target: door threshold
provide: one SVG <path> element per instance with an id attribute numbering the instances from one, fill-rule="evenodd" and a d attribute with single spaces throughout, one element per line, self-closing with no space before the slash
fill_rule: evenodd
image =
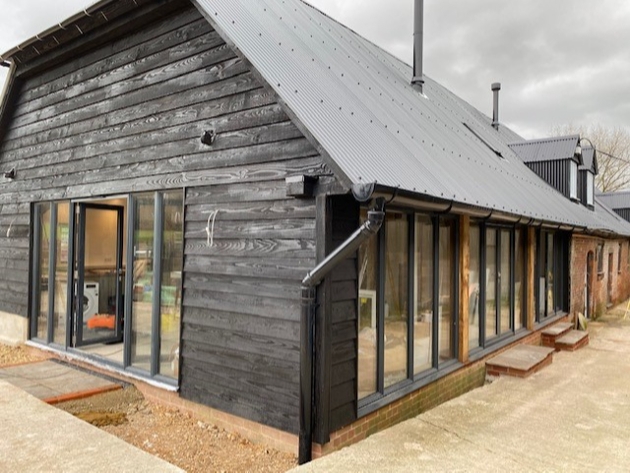
<path id="1" fill-rule="evenodd" d="M 81 362 L 107 372 L 115 374 L 124 378 L 142 382 L 154 387 L 171 392 L 176 392 L 179 390 L 178 386 L 140 375 L 113 364 L 83 353 L 74 348 L 67 350 L 39 343 L 28 339 L 24 344 L 54 354 L 60 358 L 70 362 Z"/>

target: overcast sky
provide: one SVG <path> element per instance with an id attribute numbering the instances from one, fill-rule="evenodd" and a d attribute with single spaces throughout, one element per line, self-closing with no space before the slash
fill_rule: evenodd
<path id="1" fill-rule="evenodd" d="M 580 125 L 599 124 L 630 129 L 630 1 L 621 0 L 425 0 L 425 74 L 442 84 L 490 116 L 492 101 L 490 83 L 502 82 L 500 119 L 528 139 L 548 135 L 552 125 Z M 413 0 L 309 0 L 318 8 L 409 63 L 412 55 Z M 82 0 L 0 0 L 3 23 L 0 33 L 0 50 L 5 51 L 93 3 Z"/>

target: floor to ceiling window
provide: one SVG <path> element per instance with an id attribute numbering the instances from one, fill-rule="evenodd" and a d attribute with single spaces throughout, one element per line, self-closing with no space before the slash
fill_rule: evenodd
<path id="1" fill-rule="evenodd" d="M 183 252 L 183 190 L 174 190 L 71 202 L 49 202 L 33 204 L 33 254 L 31 274 L 31 338 L 39 342 L 58 345 L 63 349 L 77 349 L 89 356 L 133 370 L 145 376 L 160 377 L 170 383 L 178 378 Z"/>
<path id="2" fill-rule="evenodd" d="M 458 304 L 456 286 L 456 267 L 459 248 L 457 219 L 431 216 L 401 211 L 391 211 L 386 214 L 385 222 L 378 236 L 365 242 L 359 250 L 359 264 L 358 398 L 367 402 L 394 390 L 401 384 L 420 380 L 427 374 L 448 366 L 457 356 L 456 341 Z M 367 211 L 363 210 L 361 219 L 366 220 Z"/>

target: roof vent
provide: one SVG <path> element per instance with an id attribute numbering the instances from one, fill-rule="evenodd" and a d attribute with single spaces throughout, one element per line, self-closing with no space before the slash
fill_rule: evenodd
<path id="1" fill-rule="evenodd" d="M 412 85 L 417 86 L 422 94 L 423 92 L 424 79 L 423 76 L 423 24 L 424 0 L 415 0 L 414 15 L 414 38 L 413 61 L 413 76 L 411 81 Z"/>
<path id="2" fill-rule="evenodd" d="M 499 126 L 499 92 L 501 89 L 501 84 L 497 82 L 491 85 L 491 89 L 493 92 L 493 115 L 492 126 L 497 130 Z"/>

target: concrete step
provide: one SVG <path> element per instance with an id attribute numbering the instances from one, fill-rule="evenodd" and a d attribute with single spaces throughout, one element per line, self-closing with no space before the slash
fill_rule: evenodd
<path id="1" fill-rule="evenodd" d="M 566 334 L 572 329 L 573 325 L 570 323 L 558 323 L 546 329 L 541 333 L 542 339 L 542 345 L 546 347 L 555 348 L 556 340 L 560 338 Z"/>
<path id="2" fill-rule="evenodd" d="M 486 374 L 492 376 L 499 376 L 504 375 L 525 378 L 552 363 L 554 348 L 528 345 L 518 345 L 492 358 L 486 362 Z"/>
<path id="3" fill-rule="evenodd" d="M 587 331 L 570 330 L 567 334 L 557 339 L 555 343 L 555 347 L 557 351 L 575 351 L 589 344 L 589 335 Z"/>

